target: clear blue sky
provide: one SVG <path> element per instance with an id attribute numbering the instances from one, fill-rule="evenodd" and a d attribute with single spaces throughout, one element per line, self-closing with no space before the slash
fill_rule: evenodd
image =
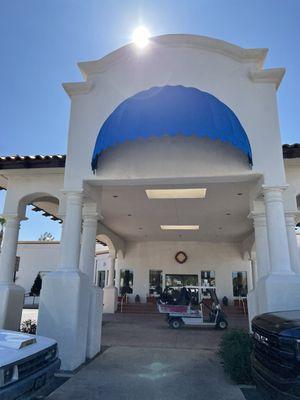
<path id="1" fill-rule="evenodd" d="M 270 48 L 265 67 L 285 67 L 287 71 L 278 93 L 278 101 L 283 143 L 300 142 L 300 73 L 300 0 L 146 0 L 1 0 L 0 25 L 0 38 L 1 60 L 0 67 L 2 88 L 0 99 L 0 155 L 21 154 L 42 154 L 65 153 L 70 102 L 61 86 L 62 82 L 82 80 L 76 62 L 100 58 L 109 52 L 129 42 L 134 28 L 141 24 L 147 26 L 153 36 L 168 33 L 190 33 L 210 36 L 228 41 L 247 48 L 266 47 Z M 30 215 L 30 221 L 24 223 L 21 232 L 21 239 L 33 239 L 46 230 L 51 231 L 56 237 L 60 234 L 55 223 L 48 224 L 47 219 Z M 4 196 L 0 193 L 0 211 Z"/>

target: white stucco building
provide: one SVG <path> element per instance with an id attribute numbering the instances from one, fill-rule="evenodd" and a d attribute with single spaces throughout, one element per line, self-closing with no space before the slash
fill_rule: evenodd
<path id="1" fill-rule="evenodd" d="M 100 350 L 102 289 L 94 285 L 94 255 L 96 238 L 107 244 L 110 256 L 108 280 L 104 292 L 104 311 L 114 312 L 116 308 L 117 287 L 124 283 L 145 301 L 150 291 L 150 275 L 161 278 L 162 284 L 183 280 L 214 280 L 219 296 L 235 297 L 233 277 L 239 280 L 239 289 L 247 292 L 250 316 L 267 311 L 300 308 L 300 267 L 295 228 L 299 221 L 297 199 L 300 189 L 300 145 L 285 146 L 282 150 L 276 98 L 276 91 L 284 74 L 284 68 L 263 69 L 267 49 L 246 49 L 218 40 L 192 35 L 166 35 L 152 39 L 147 47 L 141 50 L 130 44 L 99 60 L 79 63 L 84 81 L 63 85 L 71 100 L 67 156 L 7 157 L 1 159 L 1 185 L 7 189 L 4 213 L 7 222 L 2 246 L 0 272 L 0 302 L 4 305 L 0 311 L 0 327 L 17 329 L 20 320 L 24 290 L 12 282 L 20 220 L 24 218 L 26 205 L 33 204 L 64 221 L 59 263 L 56 271 L 45 276 L 40 302 L 38 333 L 53 337 L 59 341 L 63 369 L 73 370 Z M 183 263 L 176 262 L 174 255 L 183 251 L 188 259 Z"/>

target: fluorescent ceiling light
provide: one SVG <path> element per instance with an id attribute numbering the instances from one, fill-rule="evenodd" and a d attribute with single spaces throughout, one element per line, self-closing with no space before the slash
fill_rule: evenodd
<path id="1" fill-rule="evenodd" d="M 199 230 L 199 225 L 161 225 L 161 229 L 164 230 Z"/>
<path id="2" fill-rule="evenodd" d="M 206 188 L 190 188 L 188 189 L 146 189 L 146 193 L 148 198 L 151 199 L 201 199 L 205 198 L 206 194 Z"/>

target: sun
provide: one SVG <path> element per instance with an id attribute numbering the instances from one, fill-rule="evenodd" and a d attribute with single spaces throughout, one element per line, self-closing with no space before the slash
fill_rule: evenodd
<path id="1" fill-rule="evenodd" d="M 138 26 L 134 31 L 132 37 L 134 42 L 136 46 L 142 49 L 146 47 L 149 42 L 150 33 L 148 29 L 147 28 L 143 26 Z"/>

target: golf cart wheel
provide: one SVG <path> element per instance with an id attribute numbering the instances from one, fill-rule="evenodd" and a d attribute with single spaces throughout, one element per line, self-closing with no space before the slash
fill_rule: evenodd
<path id="1" fill-rule="evenodd" d="M 170 327 L 174 328 L 172 329 L 177 329 L 181 328 L 182 324 L 182 321 L 178 318 L 174 318 L 170 320 L 169 323 Z"/>
<path id="2" fill-rule="evenodd" d="M 226 320 L 222 319 L 221 320 L 217 322 L 216 328 L 222 330 L 226 329 L 228 326 L 228 322 Z"/>

